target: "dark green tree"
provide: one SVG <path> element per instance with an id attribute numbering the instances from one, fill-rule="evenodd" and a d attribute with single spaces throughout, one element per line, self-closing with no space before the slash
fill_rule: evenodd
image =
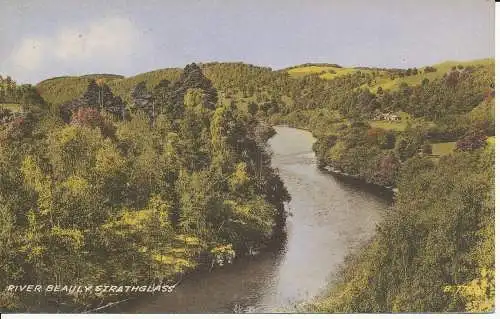
<path id="1" fill-rule="evenodd" d="M 81 99 L 82 103 L 88 107 L 96 108 L 100 108 L 102 104 L 101 103 L 101 92 L 100 88 L 94 79 L 93 79 L 89 81 L 87 88 L 83 95 Z"/>

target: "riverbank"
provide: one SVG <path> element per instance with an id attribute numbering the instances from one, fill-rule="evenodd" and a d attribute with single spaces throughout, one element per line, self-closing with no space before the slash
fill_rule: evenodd
<path id="1" fill-rule="evenodd" d="M 220 312 L 230 313 L 234 312 L 234 308 L 229 309 L 224 302 L 219 303 L 217 299 L 212 299 L 210 305 L 200 305 L 196 304 L 196 300 L 191 298 L 199 298 L 200 292 L 200 283 L 204 290 L 202 300 L 208 300 L 210 295 L 215 296 L 223 294 L 224 296 L 223 300 L 231 298 L 230 294 L 225 294 L 224 290 L 220 289 L 221 285 L 219 281 L 227 283 L 228 278 L 244 276 L 244 272 L 248 272 L 255 271 L 255 268 L 261 268 L 263 264 L 272 267 L 266 262 L 274 257 L 279 251 L 278 245 L 265 249 L 256 255 L 246 255 L 235 259 L 233 263 L 224 266 L 211 269 L 207 267 L 198 269 L 187 274 L 180 280 L 172 291 L 167 293 L 158 293 L 146 295 L 139 295 L 129 299 L 125 302 L 118 304 L 98 312 L 101 313 L 197 313 L 204 312 L 203 307 L 210 307 L 209 313 Z M 249 307 L 242 302 L 234 302 L 234 305 Z M 205 283 L 214 282 L 218 283 L 214 285 Z M 167 307 L 164 307 L 165 300 L 167 300 Z"/>
<path id="2" fill-rule="evenodd" d="M 349 181 L 357 181 L 360 183 L 375 187 L 392 194 L 393 195 L 395 195 L 398 191 L 399 190 L 395 187 L 389 186 L 385 186 L 373 183 L 368 182 L 364 179 L 362 177 L 348 174 L 343 172 L 339 170 L 335 170 L 333 167 L 329 166 L 324 166 L 326 167 L 321 167 L 319 168 L 323 170 L 329 172 L 329 173 L 337 178 L 343 179 Z"/>
<path id="3" fill-rule="evenodd" d="M 112 312 L 137 313 L 218 313 L 296 311 L 295 307 L 297 303 L 309 301 L 326 289 L 330 280 L 342 266 L 346 256 L 359 248 L 373 236 L 376 224 L 389 204 L 389 201 L 367 190 L 335 178 L 327 172 L 318 169 L 312 146 L 315 140 L 310 132 L 278 126 L 275 134 L 269 141 L 269 147 L 272 152 L 272 166 L 277 170 L 292 198 L 286 208 L 290 213 L 286 223 L 287 237 L 282 246 L 270 252 L 263 251 L 260 255 L 235 260 L 234 264 L 209 272 L 200 272 L 186 277 L 172 293 L 159 294 L 135 300 L 126 306 L 122 304 Z"/>
<path id="4" fill-rule="evenodd" d="M 372 193 L 387 199 L 393 201 L 398 189 L 367 182 L 367 181 L 361 178 L 354 176 L 338 171 L 334 170 L 328 166 L 323 168 L 318 168 L 322 171 L 327 173 L 332 176 L 332 177 L 360 188 L 364 190 Z"/>

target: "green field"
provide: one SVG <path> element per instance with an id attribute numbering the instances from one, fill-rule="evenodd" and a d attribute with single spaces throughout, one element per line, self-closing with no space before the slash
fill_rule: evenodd
<path id="1" fill-rule="evenodd" d="M 396 121 L 376 120 L 371 120 L 373 121 L 369 121 L 370 126 L 374 128 L 380 128 L 388 130 L 400 131 L 404 131 L 406 127 L 407 123 L 404 121 Z"/>
<path id="2" fill-rule="evenodd" d="M 312 74 L 316 74 L 333 70 L 337 69 L 335 67 L 319 66 L 306 66 L 304 67 L 300 67 L 289 69 L 288 72 L 291 76 L 303 76 Z"/>
<path id="3" fill-rule="evenodd" d="M 431 144 L 432 146 L 432 154 L 435 155 L 441 156 L 446 155 L 452 153 L 455 147 L 456 143 L 457 142 L 446 142 L 442 143 L 435 143 Z"/>
<path id="4" fill-rule="evenodd" d="M 304 66 L 300 67 L 292 68 L 288 70 L 288 74 L 293 77 L 300 77 L 313 74 L 317 74 L 321 73 L 320 78 L 328 80 L 339 77 L 354 73 L 358 71 L 363 72 L 368 72 L 365 70 L 361 70 L 353 68 L 347 68 L 328 66 Z"/>
<path id="5" fill-rule="evenodd" d="M 3 103 L 5 104 L 0 103 L 0 108 L 5 108 L 10 110 L 14 112 L 18 112 L 19 110 L 19 104 L 13 103 Z"/>
<path id="6" fill-rule="evenodd" d="M 447 155 L 453 152 L 455 148 L 456 142 L 445 142 L 441 143 L 435 143 L 431 144 L 432 146 L 432 154 L 440 156 Z M 495 136 L 491 136 L 487 138 L 487 145 L 491 145 L 494 146 L 495 142 Z"/>

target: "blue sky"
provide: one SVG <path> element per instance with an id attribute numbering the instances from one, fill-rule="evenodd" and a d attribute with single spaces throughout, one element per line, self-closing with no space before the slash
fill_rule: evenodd
<path id="1" fill-rule="evenodd" d="M 8 74 L 21 83 L 35 83 L 45 78 L 62 75 L 75 75 L 91 73 L 116 73 L 128 76 L 158 68 L 182 66 L 190 62 L 239 61 L 276 68 L 309 62 L 328 62 L 348 66 L 416 67 L 451 60 L 467 60 L 494 56 L 494 0 L 314 0 L 305 1 L 291 0 L 244 1 L 236 0 L 185 0 L 181 1 L 75 0 L 0 0 L 0 74 Z"/>

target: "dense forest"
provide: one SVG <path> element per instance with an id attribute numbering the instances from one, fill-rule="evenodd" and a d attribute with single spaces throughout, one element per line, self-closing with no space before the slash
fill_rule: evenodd
<path id="1" fill-rule="evenodd" d="M 20 283 L 34 278 L 61 280 L 71 278 L 121 281 L 146 280 L 157 282 L 171 279 L 201 264 L 230 261 L 233 255 L 243 255 L 250 247 L 264 244 L 283 227 L 286 214 L 282 203 L 290 199 L 276 171 L 272 169 L 264 144 L 273 131 L 266 125 L 283 124 L 310 130 L 317 138 L 314 148 L 320 168 L 396 190 L 394 203 L 377 228 L 377 234 L 362 250 L 348 259 L 338 282 L 314 303 L 303 306 L 306 311 L 343 312 L 390 312 L 491 311 L 494 305 L 494 61 L 449 62 L 417 69 L 345 68 L 335 64 L 306 64 L 277 71 L 242 63 L 189 64 L 185 69 L 162 69 L 127 78 L 114 75 L 94 75 L 48 79 L 8 102 L 25 105 L 23 112 L 1 109 L 0 188 L 2 228 L 0 241 L 5 262 L 0 278 L 16 278 Z M 11 309 L 38 309 L 40 300 L 18 299 L 18 295 L 1 294 L 0 307 Z M 92 296 L 79 296 L 70 301 L 81 309 L 93 303 Z M 55 248 L 54 240 L 65 245 Z"/>
<path id="2" fill-rule="evenodd" d="M 272 132 L 262 127 L 255 118 L 239 111 L 234 104 L 217 107 L 217 92 L 195 64 L 186 67 L 179 79 L 170 85 L 163 83 L 152 92 L 136 90 L 132 93 L 135 108 L 125 115 L 123 101 L 112 93 L 106 83 L 90 80 L 84 93 L 56 112 L 40 99 L 23 112 L 1 111 L 2 123 L 0 134 L 0 214 L 1 220 L 0 243 L 0 281 L 2 286 L 12 283 L 52 282 L 57 283 L 148 283 L 152 285 L 177 281 L 181 275 L 198 267 L 223 265 L 252 248 L 261 247 L 280 234 L 286 217 L 283 204 L 289 197 L 278 175 L 270 166 L 270 159 L 262 144 Z M 0 308 L 12 311 L 84 311 L 111 296 L 98 296 L 91 294 L 17 294 L 1 291 Z M 153 102 L 157 111 L 151 111 Z"/>

